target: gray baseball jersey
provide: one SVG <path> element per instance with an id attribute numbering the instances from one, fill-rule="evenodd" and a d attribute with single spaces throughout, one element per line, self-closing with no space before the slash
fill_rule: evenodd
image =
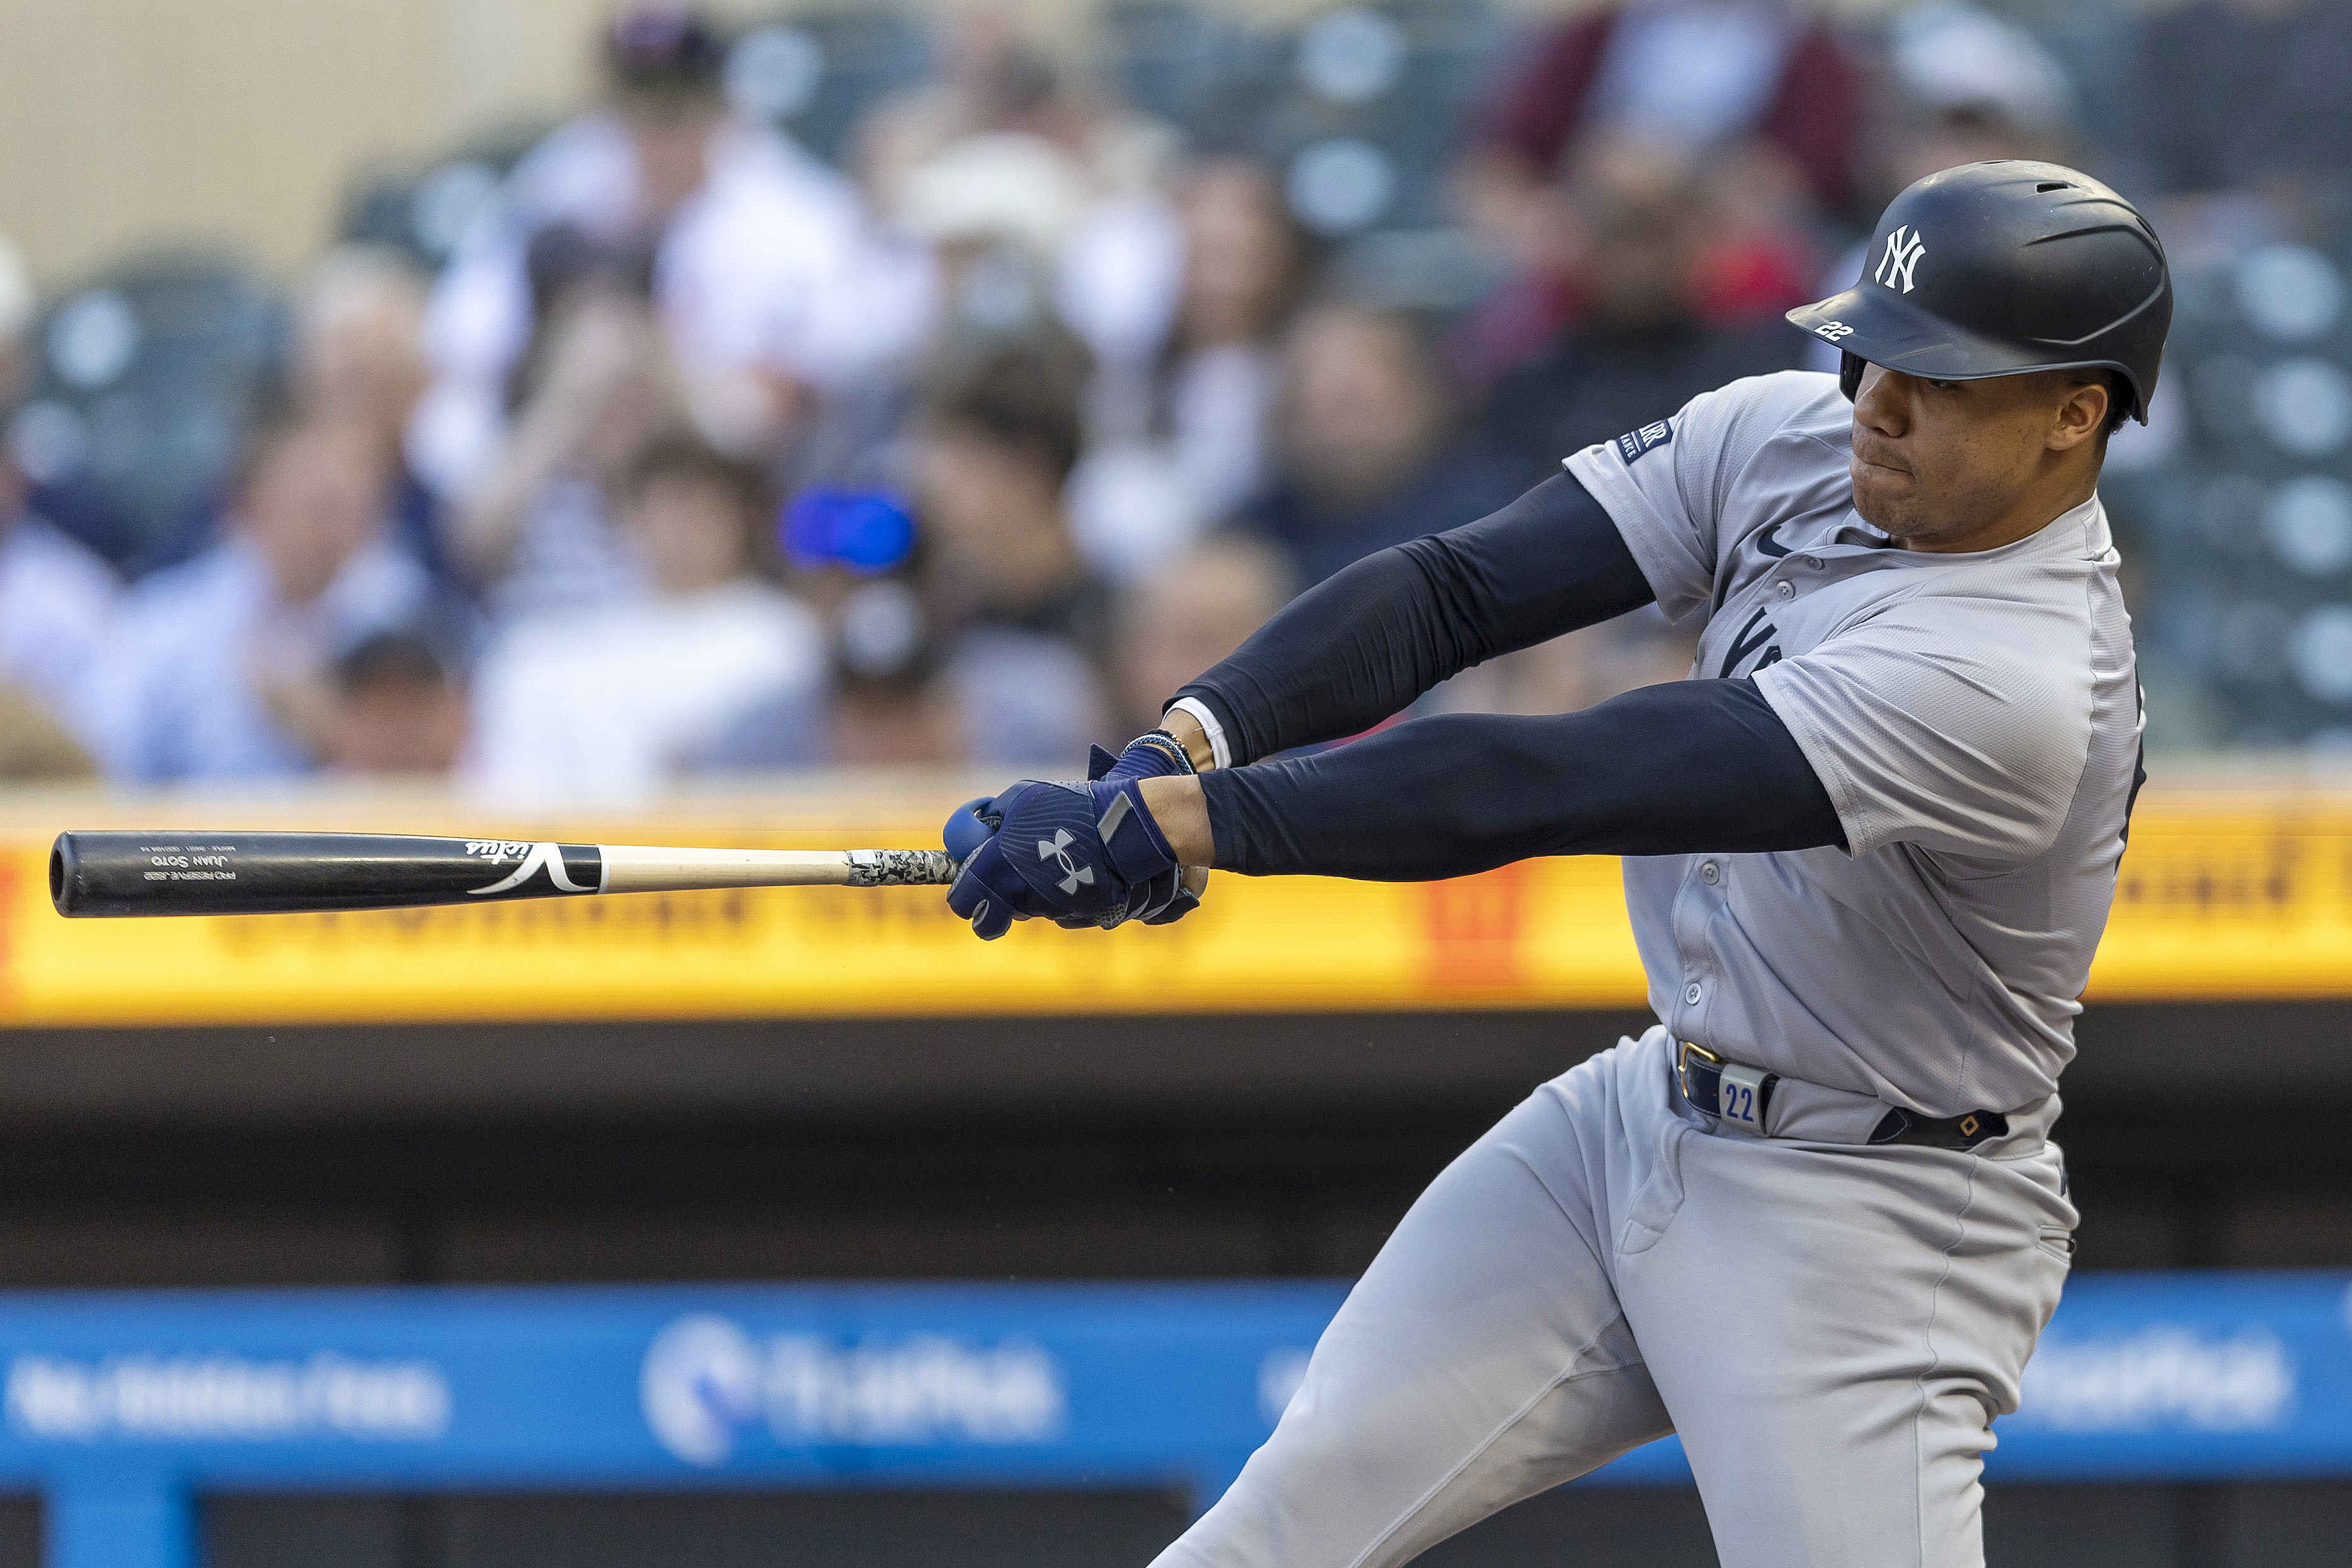
<path id="1" fill-rule="evenodd" d="M 2112 899 L 2138 758 L 2139 707 L 2130 633 L 2105 514 L 2095 497 L 2016 544 L 1951 556 L 1897 549 L 1853 511 L 1849 469 L 1852 411 L 1831 375 L 1796 371 L 1739 382 L 1696 398 L 1674 417 L 1567 458 L 1566 466 L 1612 514 L 1670 619 L 1704 622 L 1693 678 L 1753 677 L 1819 774 L 1843 822 L 1847 850 L 1627 858 L 1627 900 L 1655 1012 L 1674 1033 L 1734 1060 L 1941 1116 L 2020 1107 L 2050 1093 L 2073 1051 L 2072 1024 Z"/>

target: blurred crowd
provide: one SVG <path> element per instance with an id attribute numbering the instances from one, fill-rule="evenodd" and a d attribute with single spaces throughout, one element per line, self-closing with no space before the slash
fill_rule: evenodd
<path id="1" fill-rule="evenodd" d="M 1244 136 L 1169 122 L 983 0 L 938 14 L 927 77 L 867 103 L 828 162 L 758 109 L 741 43 L 694 12 L 648 6 L 616 15 L 599 41 L 603 99 L 505 166 L 434 263 L 363 237 L 335 246 L 293 285 L 227 444 L 236 459 L 161 523 L 79 452 L 78 413 L 37 395 L 43 377 L 129 355 L 119 294 L 47 308 L 0 251 L 0 405 L 16 409 L 0 476 L 0 775 L 147 784 L 389 773 L 449 775 L 502 802 L 625 803 L 702 775 L 808 765 L 1059 767 L 1155 722 L 1163 699 L 1297 593 L 1367 552 L 1481 516 L 1601 442 L 1733 378 L 1820 363 L 1780 311 L 1851 283 L 1874 212 L 1912 178 L 1965 160 L 2028 155 L 2083 163 L 2151 203 L 2177 255 L 2302 235 L 2352 160 L 2352 9 L 2326 0 L 2206 0 L 2053 41 L 1996 12 L 1943 0 L 1850 26 L 1780 0 L 1640 0 L 1500 28 L 1440 146 L 1442 215 L 1386 253 L 1349 235 L 1350 165 L 1337 152 L 1282 165 Z M 1689 642 L 1648 612 L 1472 670 L 1427 699 L 1437 707 L 1555 712 L 1684 673 Z M 1403 26 L 1381 9 L 1347 8 L 1308 26 L 1296 57 L 1309 88 L 1344 97 Z M 1413 255 L 1451 287 L 1397 287 Z M 2163 88 L 2100 102 L 2098 78 Z"/>

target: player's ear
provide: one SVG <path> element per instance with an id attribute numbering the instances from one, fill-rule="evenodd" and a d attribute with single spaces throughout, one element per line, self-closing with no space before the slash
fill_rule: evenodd
<path id="1" fill-rule="evenodd" d="M 2095 437 L 2104 424 L 2108 413 L 2110 392 L 2103 378 L 2078 382 L 2062 382 L 2057 390 L 2060 394 L 2045 440 L 2050 451 L 2068 451 Z"/>

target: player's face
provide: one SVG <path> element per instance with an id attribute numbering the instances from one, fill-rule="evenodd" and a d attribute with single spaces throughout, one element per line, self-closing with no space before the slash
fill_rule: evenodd
<path id="1" fill-rule="evenodd" d="M 1913 549 L 1945 551 L 1989 549 L 2024 537 L 2088 496 L 2097 473 L 2096 431 L 2106 412 L 2105 386 L 2071 381 L 2063 373 L 2032 373 L 1962 382 L 1929 381 L 1873 364 L 1866 367 L 1855 392 L 1851 470 L 1855 507 L 1865 520 Z"/>

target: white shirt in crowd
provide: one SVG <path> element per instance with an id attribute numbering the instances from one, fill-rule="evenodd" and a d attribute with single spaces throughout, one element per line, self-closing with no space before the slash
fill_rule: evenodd
<path id="1" fill-rule="evenodd" d="M 474 682 L 473 774 L 479 789 L 491 800 L 511 804 L 625 804 L 651 797 L 687 761 L 709 748 L 729 723 L 754 706 L 797 689 L 813 691 L 824 675 L 824 643 L 816 617 L 798 601 L 768 584 L 745 578 L 692 595 L 660 598 L 517 625 L 485 654 Z"/>
<path id="2" fill-rule="evenodd" d="M 37 698 L 58 721 L 85 740 L 90 737 L 86 692 L 120 585 L 112 571 L 91 551 L 37 517 L 25 516 L 0 527 L 0 680 L 17 686 Z"/>
<path id="3" fill-rule="evenodd" d="M 87 691 L 89 734 L 104 773 L 118 783 L 291 777 L 310 771 L 315 761 L 301 742 L 273 716 L 258 684 L 277 677 L 320 679 L 337 656 L 371 633 L 412 623 L 432 599 L 431 580 L 412 557 L 381 537 L 352 553 L 323 592 L 305 606 L 279 602 L 268 566 L 258 550 L 234 537 L 186 563 L 154 573 L 129 591 Z"/>
<path id="4" fill-rule="evenodd" d="M 671 218 L 655 250 L 655 300 L 682 365 L 691 373 L 761 366 L 829 388 L 857 378 L 908 348 L 922 325 L 929 286 L 928 256 L 872 230 L 852 184 L 778 132 L 730 121 L 714 132 L 706 183 Z M 615 116 L 599 112 L 561 127 L 517 164 L 435 286 L 425 330 L 436 380 L 411 423 L 408 455 L 417 474 L 443 494 L 454 493 L 492 456 L 504 420 L 506 379 L 531 335 L 532 308 L 526 263 L 530 238 L 555 224 L 571 224 L 593 237 L 622 241 L 640 207 L 638 164 L 625 128 Z"/>
<path id="5" fill-rule="evenodd" d="M 1253 497 L 1265 476 L 1265 438 L 1278 391 L 1279 371 L 1272 352 L 1261 345 L 1229 343 L 1185 354 L 1166 371 L 1164 429 L 1097 443 L 1073 476 L 1067 497 L 1074 535 L 1091 569 L 1109 581 L 1127 584 L 1150 574 Z M 1163 423 L 1115 407 L 1111 422 L 1144 425 Z M 1141 405 L 1153 395 L 1149 386 L 1114 390 Z"/>
<path id="6" fill-rule="evenodd" d="M 643 569 L 624 543 L 612 520 L 609 503 L 600 486 L 577 476 L 559 476 L 532 502 L 506 570 L 485 593 L 484 603 L 493 632 L 523 622 L 609 609 L 637 601 L 648 591 Z"/>

